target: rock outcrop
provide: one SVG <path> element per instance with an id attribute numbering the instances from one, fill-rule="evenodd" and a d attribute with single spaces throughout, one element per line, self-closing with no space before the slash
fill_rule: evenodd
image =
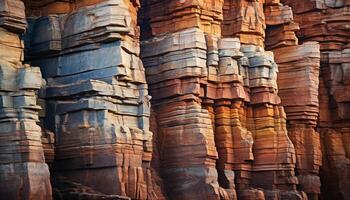
<path id="1" fill-rule="evenodd" d="M 53 178 L 63 177 L 69 181 L 78 183 L 84 187 L 88 187 L 100 194 L 128 196 L 133 199 L 161 199 L 162 195 L 152 177 L 153 172 L 150 166 L 152 155 L 152 133 L 149 129 L 150 106 L 143 66 L 139 56 L 139 29 L 136 23 L 137 11 L 139 6 L 137 2 L 118 0 L 108 0 L 91 5 L 71 4 L 67 13 L 61 13 L 60 9 L 54 7 L 47 12 L 42 12 L 48 15 L 36 16 L 37 11 L 32 9 L 29 30 L 27 36 L 27 62 L 40 66 L 48 85 L 40 92 L 41 98 L 45 100 L 46 114 L 42 121 L 45 127 L 56 134 L 55 153 L 55 160 L 53 166 Z M 59 192 L 70 191 L 69 188 L 58 187 Z M 93 197 L 82 194 L 78 198 L 94 199 Z"/>
<path id="2" fill-rule="evenodd" d="M 298 180 L 294 173 L 295 163 L 295 153 L 294 146 L 288 136 L 286 126 L 286 117 L 278 95 L 277 82 L 278 69 L 272 53 L 263 49 L 266 24 L 262 2 L 236 1 L 169 1 L 143 1 L 143 7 L 141 26 L 146 33 L 142 41 L 142 57 L 146 70 L 146 77 L 152 99 L 152 105 L 157 116 L 158 128 L 157 136 L 160 155 L 160 171 L 170 195 L 176 199 L 197 199 L 201 198 L 222 199 L 266 199 L 284 198 L 305 199 L 305 194 L 296 190 Z"/>
<path id="3" fill-rule="evenodd" d="M 20 34 L 24 32 L 26 28 L 25 9 L 23 2 L 16 0 L 2 0 L 0 3 L 0 186 L 0 195 L 2 199 L 51 199 L 52 193 L 49 169 L 45 162 L 43 146 L 41 140 L 41 127 L 38 125 L 39 119 L 38 111 L 42 108 L 37 104 L 37 94 L 43 83 L 39 67 L 33 67 L 22 63 L 23 59 L 23 43 L 20 38 Z"/>
<path id="4" fill-rule="evenodd" d="M 300 30 L 297 35 L 301 42 L 305 43 L 309 41 L 314 41 L 319 42 L 321 55 L 319 83 L 319 99 L 320 109 L 317 127 L 318 131 L 321 135 L 321 144 L 323 156 L 323 166 L 321 169 L 322 195 L 326 199 L 349 199 L 350 184 L 349 173 L 350 165 L 349 154 L 349 130 L 349 102 L 350 98 L 349 87 L 349 78 L 348 74 L 350 54 L 349 44 L 350 22 L 350 1 L 304 1 L 298 2 L 285 0 L 284 3 L 291 6 L 294 14 L 295 21 L 300 24 Z"/>
<path id="5" fill-rule="evenodd" d="M 346 0 L 332 1 L 288 0 L 36 0 L 0 0 L 0 199 L 85 199 L 89 200 L 108 199 L 145 199 L 289 200 L 350 199 L 350 67 L 350 2 Z"/>

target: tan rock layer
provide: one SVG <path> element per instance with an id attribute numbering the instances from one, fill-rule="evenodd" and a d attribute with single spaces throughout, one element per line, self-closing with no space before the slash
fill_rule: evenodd
<path id="1" fill-rule="evenodd" d="M 23 43 L 19 36 L 25 31 L 26 25 L 24 6 L 23 2 L 15 0 L 4 0 L 0 2 L 0 108 L 0 195 L 2 199 L 26 199 L 30 200 L 39 199 L 52 199 L 52 193 L 49 169 L 45 161 L 44 155 L 45 149 L 42 144 L 42 128 L 38 125 L 39 119 L 38 111 L 42 108 L 37 104 L 37 94 L 42 85 L 41 73 L 39 67 L 33 67 L 22 63 L 23 59 Z"/>
<path id="2" fill-rule="evenodd" d="M 3 190 L 5 196 L 21 195 L 30 199 L 50 198 L 51 190 L 46 160 L 57 179 L 55 198 L 100 199 L 166 199 L 164 188 L 171 199 L 320 199 L 349 199 L 349 185 L 350 121 L 349 65 L 350 61 L 349 30 L 349 1 L 305 0 L 301 1 L 277 0 L 258 1 L 238 0 L 110 0 L 106 1 L 96 0 L 25 0 L 24 4 L 18 0 L 5 0 L 0 3 L 0 123 L 3 133 L 0 139 L 1 171 L 7 174 L 14 171 L 19 175 L 7 182 Z M 37 91 L 41 85 L 39 70 L 23 64 L 23 43 L 17 35 L 25 31 L 24 6 L 25 4 L 29 27 L 24 38 L 26 49 L 25 60 L 40 66 L 47 83 L 46 89 L 40 91 L 41 103 L 47 110 L 38 114 Z M 36 184 L 27 192 L 20 191 L 18 179 L 26 185 Z M 42 131 L 37 124 L 40 118 L 42 126 L 54 132 L 56 138 L 48 131 Z"/>

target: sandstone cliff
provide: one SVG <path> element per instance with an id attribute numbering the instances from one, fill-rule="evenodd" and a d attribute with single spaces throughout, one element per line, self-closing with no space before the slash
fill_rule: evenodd
<path id="1" fill-rule="evenodd" d="M 350 2 L 346 0 L 332 1 L 288 0 L 44 0 L 0 0 L 0 127 L 0 196 L 6 199 L 94 199 L 170 199 L 285 200 L 350 199 Z"/>

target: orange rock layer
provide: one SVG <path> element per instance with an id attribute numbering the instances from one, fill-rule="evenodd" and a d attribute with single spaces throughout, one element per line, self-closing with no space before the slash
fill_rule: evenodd
<path id="1" fill-rule="evenodd" d="M 278 200 L 304 200 L 333 199 L 346 200 L 350 197 L 350 0 L 333 1 L 315 0 L 255 0 L 22 0 L 0 0 L 0 195 L 6 199 L 140 199 Z"/>

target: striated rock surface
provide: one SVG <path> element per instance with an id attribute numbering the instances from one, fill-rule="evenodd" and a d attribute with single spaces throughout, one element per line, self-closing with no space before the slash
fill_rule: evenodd
<path id="1" fill-rule="evenodd" d="M 296 168 L 295 172 L 299 181 L 299 188 L 308 194 L 308 199 L 319 199 L 321 183 L 319 176 L 319 172 L 322 162 L 322 157 L 320 141 L 320 134 L 315 130 L 319 113 L 319 102 L 318 98 L 320 59 L 320 45 L 316 42 L 307 42 L 298 46 L 298 39 L 295 33 L 300 30 L 299 26 L 294 20 L 293 13 L 291 7 L 275 2 L 268 2 L 264 8 L 266 18 L 267 30 L 267 34 L 266 47 L 274 52 L 275 59 L 279 67 L 278 82 L 279 94 L 286 113 L 288 134 L 295 147 L 296 157 Z"/>
<path id="2" fill-rule="evenodd" d="M 273 49 L 278 63 L 279 69 L 278 83 L 281 99 L 287 115 L 288 129 L 288 134 L 296 149 L 296 156 L 297 160 L 296 167 L 296 171 L 302 190 L 308 193 L 309 199 L 317 199 L 320 192 L 320 181 L 318 175 L 322 160 L 321 157 L 320 138 L 319 134 L 315 130 L 319 110 L 318 95 L 318 89 L 319 63 L 320 59 L 319 46 L 317 43 L 306 43 L 302 45 L 294 45 Z"/>
<path id="3" fill-rule="evenodd" d="M 41 127 L 38 125 L 39 119 L 38 111 L 42 108 L 37 104 L 37 93 L 42 85 L 41 73 L 39 67 L 32 67 L 22 63 L 23 59 L 23 43 L 18 35 L 25 31 L 26 25 L 24 6 L 23 2 L 16 0 L 2 0 L 0 3 L 0 186 L 0 193 L 1 199 L 39 199 L 37 200 L 51 199 L 52 193 L 49 169 L 45 162 L 44 151 L 41 139 Z"/>
<path id="4" fill-rule="evenodd" d="M 346 0 L 281 0 L 30 0 L 0 0 L 0 199 L 85 199 L 89 200 L 110 199 L 148 199 L 289 200 L 350 199 L 350 89 L 349 85 L 350 49 L 350 2 Z"/>
<path id="5" fill-rule="evenodd" d="M 142 57 L 146 70 L 146 77 L 158 123 L 158 146 L 160 153 L 160 170 L 169 195 L 175 199 L 277 199 L 306 199 L 305 193 L 297 191 L 298 180 L 295 174 L 295 153 L 294 146 L 288 136 L 286 126 L 286 117 L 277 92 L 277 67 L 272 52 L 265 51 L 263 47 L 266 26 L 263 6 L 263 2 L 233 1 L 185 1 L 181 2 L 171 1 L 164 5 L 166 1 L 143 1 L 141 26 L 146 33 L 142 41 Z M 175 21 L 170 27 L 158 25 L 168 23 L 169 18 Z M 213 19 L 210 23 L 205 23 L 208 18 Z M 193 24 L 186 19 L 193 19 Z M 213 12 L 214 8 L 221 12 Z M 216 5 L 208 8 L 209 4 Z M 168 8 L 161 11 L 161 7 Z"/>
<path id="6" fill-rule="evenodd" d="M 323 167 L 321 168 L 322 196 L 326 199 L 350 199 L 349 164 L 349 145 L 348 140 L 349 114 L 348 110 L 349 106 L 350 98 L 348 78 L 349 56 L 350 26 L 349 28 L 350 16 L 350 2 L 346 1 L 306 1 L 298 2 L 285 0 L 284 3 L 291 6 L 294 14 L 295 21 L 300 24 L 300 30 L 297 34 L 301 42 L 314 41 L 319 42 L 321 54 L 319 85 L 319 99 L 320 109 L 317 127 L 321 135 L 321 139 L 323 158 Z"/>
<path id="7" fill-rule="evenodd" d="M 52 9 L 47 16 L 37 17 L 34 9 L 30 19 L 30 26 L 26 39 L 28 46 L 27 61 L 41 67 L 43 75 L 47 82 L 46 88 L 40 94 L 45 101 L 46 112 L 43 121 L 43 126 L 56 134 L 55 151 L 55 160 L 53 166 L 53 178 L 62 177 L 83 187 L 89 187 L 99 195 L 118 195 L 127 196 L 133 199 L 162 199 L 163 195 L 152 177 L 153 173 L 150 164 L 152 157 L 152 133 L 149 129 L 150 106 L 143 66 L 139 56 L 139 29 L 136 24 L 137 10 L 140 5 L 136 2 L 117 0 L 108 0 L 91 5 L 87 4 L 64 14 Z M 103 197 L 86 195 L 83 189 L 74 190 L 77 196 L 73 196 L 69 183 L 64 187 L 58 182 L 55 195 L 62 193 L 62 198 L 99 199 Z"/>

